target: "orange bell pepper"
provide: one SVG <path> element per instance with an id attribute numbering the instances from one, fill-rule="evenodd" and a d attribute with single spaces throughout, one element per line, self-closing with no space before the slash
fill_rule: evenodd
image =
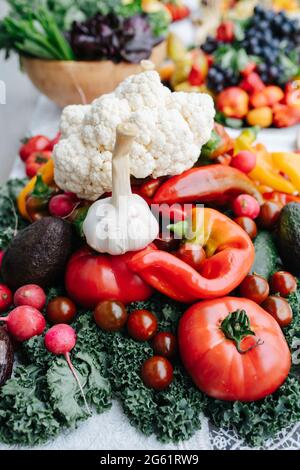
<path id="1" fill-rule="evenodd" d="M 30 180 L 20 193 L 17 198 L 17 204 L 20 215 L 24 218 L 30 221 L 31 220 L 27 212 L 26 207 L 26 199 L 29 194 L 33 191 L 36 181 L 37 177 L 35 176 Z M 54 181 L 54 163 L 52 158 L 40 169 L 39 173 L 42 177 L 43 181 L 48 185 L 52 184 Z"/>

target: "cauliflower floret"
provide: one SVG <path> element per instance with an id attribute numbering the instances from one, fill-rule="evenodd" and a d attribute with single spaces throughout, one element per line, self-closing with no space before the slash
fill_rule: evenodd
<path id="1" fill-rule="evenodd" d="M 83 121 L 82 134 L 83 141 L 87 144 L 93 143 L 102 149 L 111 150 L 112 152 L 115 142 L 115 137 L 116 133 L 115 130 L 120 123 L 127 120 L 129 117 L 131 112 L 127 100 L 117 98 L 113 93 L 111 94 L 105 95 L 94 101 L 88 112 L 86 113 Z"/>
<path id="2" fill-rule="evenodd" d="M 194 135 L 194 140 L 197 145 L 200 146 L 204 145 L 210 138 L 212 127 L 213 129 L 215 113 L 213 100 L 210 95 L 202 93 L 196 93 L 174 92 L 172 95 L 172 108 L 178 109 L 188 123 L 189 126 Z"/>
<path id="3" fill-rule="evenodd" d="M 64 108 L 62 113 L 60 125 L 61 137 L 63 139 L 68 138 L 72 134 L 79 134 L 81 130 L 82 124 L 85 116 L 90 109 L 92 105 L 71 105 Z"/>
<path id="4" fill-rule="evenodd" d="M 158 73 L 154 71 L 148 71 L 131 76 L 125 79 L 114 91 L 116 97 L 126 99 L 130 107 L 131 111 L 136 111 L 144 107 L 149 108 L 159 108 L 166 105 L 170 101 L 171 92 L 169 89 L 161 84 L 160 78 Z"/>
<path id="5" fill-rule="evenodd" d="M 137 178 L 144 178 L 151 175 L 155 177 L 179 174 L 192 167 L 199 157 L 201 148 L 210 138 L 215 113 L 212 99 L 208 95 L 197 93 L 173 93 L 161 84 L 158 73 L 154 71 L 147 71 L 127 78 L 113 92 L 98 98 L 90 105 L 69 106 L 63 112 L 61 125 L 62 139 L 54 148 L 55 181 L 62 189 L 76 193 L 78 197 L 94 200 L 104 193 L 111 190 L 111 167 L 112 153 L 115 143 L 117 126 L 122 122 L 128 121 L 135 124 L 139 130 L 132 147 L 130 157 L 130 173 Z"/>

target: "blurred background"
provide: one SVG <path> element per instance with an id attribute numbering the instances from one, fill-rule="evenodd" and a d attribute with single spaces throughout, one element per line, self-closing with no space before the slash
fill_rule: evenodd
<path id="1" fill-rule="evenodd" d="M 0 104 L 0 183 L 6 180 L 14 163 L 19 146 L 20 141 L 25 135 L 28 128 L 28 123 L 35 105 L 38 93 L 26 75 L 20 72 L 19 61 L 17 55 L 12 55 L 9 60 L 4 60 L 4 54 L 0 54 L 0 80 L 4 81 L 6 86 L 6 104 Z M 6 4 L 4 0 L 0 0 L 0 19 L 6 14 L 7 8 Z"/>
<path id="2" fill-rule="evenodd" d="M 69 104 L 86 103 L 103 94 L 111 92 L 127 76 L 140 71 L 140 59 L 149 59 L 154 63 L 164 83 L 174 91 L 206 92 L 213 96 L 217 110 L 216 121 L 222 125 L 235 129 L 251 126 L 268 129 L 291 127 L 300 123 L 300 25 L 300 0 L 182 0 L 40 0 L 0 0 L 0 20 L 5 17 L 0 29 L 0 49 L 10 50 L 10 59 L 5 60 L 4 50 L 0 54 L 0 89 L 4 82 L 6 89 L 5 105 L 0 103 L 0 184 L 7 179 L 16 159 L 21 139 L 27 136 L 34 115 L 35 131 L 42 134 L 43 125 L 52 123 L 53 138 L 58 129 L 60 109 Z M 22 73 L 19 57 L 22 61 Z"/>

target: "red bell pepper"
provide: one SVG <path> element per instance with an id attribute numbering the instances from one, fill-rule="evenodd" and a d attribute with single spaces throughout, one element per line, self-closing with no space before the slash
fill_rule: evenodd
<path id="1" fill-rule="evenodd" d="M 191 220 L 193 231 L 196 235 L 193 242 L 201 244 L 205 250 L 207 258 L 203 261 L 198 272 L 183 261 L 172 254 L 164 251 L 146 250 L 135 255 L 128 261 L 128 266 L 146 282 L 162 293 L 180 302 L 191 303 L 199 299 L 210 299 L 226 295 L 239 285 L 248 273 L 253 263 L 255 254 L 253 245 L 249 237 L 244 230 L 225 215 L 213 209 L 205 208 L 194 208 Z"/>
<path id="2" fill-rule="evenodd" d="M 147 300 L 153 293 L 152 288 L 144 282 L 142 278 L 128 268 L 127 263 L 136 253 L 131 252 L 118 256 L 113 256 L 106 254 L 100 254 L 95 252 L 89 248 L 85 247 L 74 254 L 71 258 L 67 266 L 65 277 L 65 285 L 69 296 L 77 303 L 88 308 L 94 308 L 101 300 L 118 300 L 126 304 L 135 301 Z M 151 252 L 156 249 L 155 245 L 150 245 Z"/>
<path id="3" fill-rule="evenodd" d="M 266 200 L 278 203 L 282 205 L 282 207 L 291 202 L 296 202 L 300 203 L 300 197 L 285 193 L 283 193 L 274 191 L 272 192 L 264 193 L 263 196 Z"/>
<path id="4" fill-rule="evenodd" d="M 224 196 L 232 197 L 242 193 L 246 193 L 255 197 L 259 203 L 263 203 L 262 197 L 252 181 L 244 174 L 240 171 L 230 166 L 214 164 L 202 167 L 197 167 L 186 171 L 180 175 L 174 176 L 163 183 L 158 189 L 153 198 L 153 204 L 159 204 L 166 203 L 170 204 L 179 203 L 220 201 L 224 201 Z"/>

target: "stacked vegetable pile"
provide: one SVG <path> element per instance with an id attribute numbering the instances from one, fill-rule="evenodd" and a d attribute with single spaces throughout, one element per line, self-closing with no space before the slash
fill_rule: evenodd
<path id="1" fill-rule="evenodd" d="M 128 2 L 110 0 L 110 1 L 94 0 L 87 2 L 80 0 L 62 2 L 58 0 L 44 1 L 37 0 L 31 1 L 7 0 L 11 8 L 8 16 L 0 22 L 0 50 L 4 49 L 8 55 L 12 50 L 22 55 L 44 59 L 63 60 L 111 60 L 115 62 L 125 61 L 132 63 L 138 63 L 143 59 L 149 58 L 153 47 L 161 41 L 167 32 L 169 21 L 169 16 L 163 8 L 149 14 L 144 11 L 141 0 L 135 0 Z"/>
<path id="2" fill-rule="evenodd" d="M 53 156 L 30 181 L 11 181 L 1 189 L 0 212 L 1 283 L 0 288 L 1 331 L 5 359 L 0 369 L 0 439 L 9 444 L 38 444 L 56 436 L 64 429 L 73 428 L 94 411 L 100 413 L 110 407 L 112 398 L 118 398 L 131 423 L 146 435 L 154 433 L 162 442 L 187 440 L 201 426 L 199 415 L 203 411 L 217 427 L 229 427 L 252 445 L 263 445 L 265 440 L 283 428 L 300 420 L 300 386 L 296 365 L 292 367 L 293 341 L 299 337 L 300 310 L 299 269 L 299 233 L 300 205 L 296 153 L 285 154 L 278 160 L 261 145 L 255 143 L 256 136 L 252 129 L 244 131 L 234 142 L 219 123 L 214 126 L 212 99 L 200 94 L 172 93 L 160 83 L 158 74 L 146 62 L 142 73 L 128 78 L 111 94 L 100 98 L 90 106 L 70 106 L 63 113 L 60 138 L 54 147 Z M 21 155 L 26 161 L 42 136 L 22 147 Z M 17 343 L 19 363 L 12 376 L 13 348 Z M 62 166 L 72 162 L 76 165 L 67 177 Z M 176 120 L 177 132 L 172 127 Z"/>
<path id="3" fill-rule="evenodd" d="M 176 43 L 171 50 L 171 55 L 175 60 L 176 67 L 171 78 L 171 84 L 176 90 L 200 87 L 206 86 L 209 91 L 214 95 L 218 112 L 217 119 L 220 123 L 234 127 L 242 127 L 245 123 L 251 126 L 270 127 L 287 127 L 300 122 L 299 92 L 297 78 L 299 74 L 300 46 L 300 27 L 297 19 L 291 19 L 283 12 L 276 12 L 257 6 L 252 17 L 242 21 L 225 21 L 220 24 L 215 37 L 209 36 L 206 41 L 201 47 L 205 54 L 203 57 L 198 51 L 183 57 L 176 49 Z"/>

